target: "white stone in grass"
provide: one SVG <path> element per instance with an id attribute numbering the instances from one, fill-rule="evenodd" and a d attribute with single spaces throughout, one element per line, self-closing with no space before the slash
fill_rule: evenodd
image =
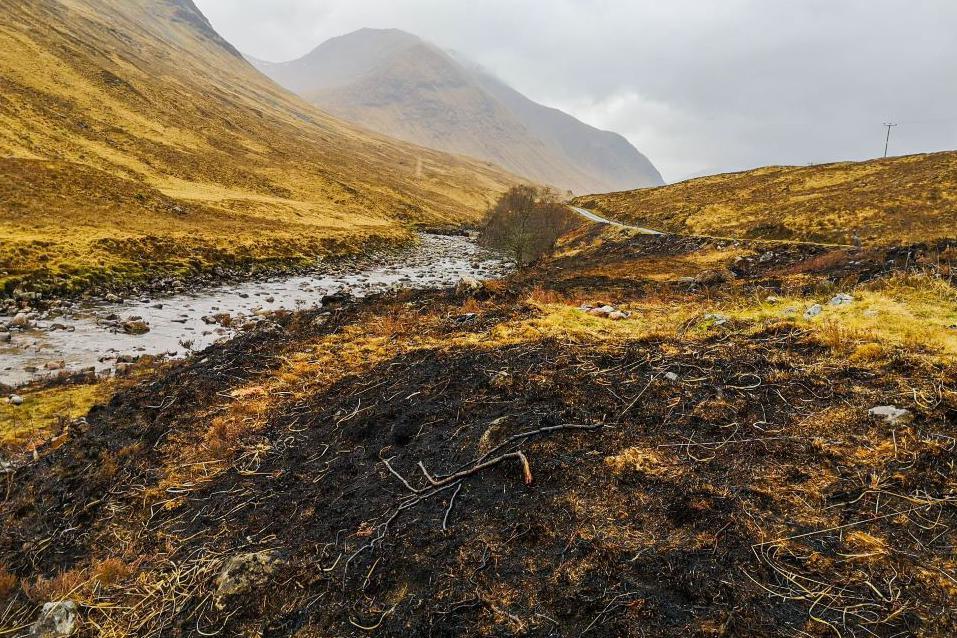
<path id="1" fill-rule="evenodd" d="M 881 418 L 889 425 L 896 425 L 909 422 L 913 419 L 913 415 L 909 410 L 890 405 L 884 405 L 882 406 L 875 406 L 868 411 L 869 415 L 874 417 Z"/>
<path id="2" fill-rule="evenodd" d="M 30 636 L 37 638 L 61 638 L 71 636 L 76 632 L 78 624 L 78 608 L 76 603 L 72 601 L 45 602 L 38 618 L 31 628 Z"/>
<path id="3" fill-rule="evenodd" d="M 805 319 L 810 319 L 816 317 L 822 313 L 823 307 L 819 304 L 814 304 L 805 311 L 804 315 Z"/>

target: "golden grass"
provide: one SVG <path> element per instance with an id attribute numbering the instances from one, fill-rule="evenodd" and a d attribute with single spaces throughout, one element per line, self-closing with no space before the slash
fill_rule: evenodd
<path id="1" fill-rule="evenodd" d="M 185 5 L 134 0 L 74 0 L 64 3 L 2 3 L 0 9 L 0 202 L 0 282 L 8 294 L 19 284 L 45 288 L 84 288 L 106 279 L 148 277 L 155 265 L 160 275 L 238 262 L 305 259 L 324 254 L 355 251 L 367 241 L 408 241 L 410 225 L 456 225 L 476 221 L 499 193 L 516 180 L 494 167 L 379 137 L 333 119 L 278 88 L 199 22 L 203 19 Z"/>
<path id="2" fill-rule="evenodd" d="M 20 406 L 14 406 L 6 402 L 0 402 L 0 449 L 19 447 L 34 441 L 41 441 L 53 428 L 85 415 L 94 404 L 108 396 L 109 392 L 109 384 L 68 386 L 34 392 L 23 392 L 24 403 Z"/>
<path id="3" fill-rule="evenodd" d="M 658 188 L 580 197 L 574 200 L 576 205 L 594 209 L 612 218 L 670 232 L 690 234 L 849 243 L 855 235 L 870 243 L 882 244 L 929 241 L 939 238 L 953 238 L 957 231 L 957 151 L 852 163 L 842 163 L 803 167 L 768 167 L 751 171 L 705 177 Z"/>

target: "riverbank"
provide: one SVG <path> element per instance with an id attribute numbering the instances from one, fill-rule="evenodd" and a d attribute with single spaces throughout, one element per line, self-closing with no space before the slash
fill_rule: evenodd
<path id="1" fill-rule="evenodd" d="M 497 255 L 481 248 L 465 235 L 423 234 L 410 248 L 379 250 L 363 257 L 338 258 L 333 262 L 321 262 L 281 275 L 264 276 L 205 286 L 198 280 L 191 287 L 180 281 L 124 298 L 112 293 L 100 300 L 58 301 L 45 310 L 33 309 L 22 302 L 0 317 L 0 385 L 15 387 L 43 377 L 85 373 L 104 374 L 144 357 L 173 358 L 201 350 L 269 317 L 272 313 L 322 307 L 323 298 L 332 295 L 362 297 L 396 288 L 433 288 L 453 285 L 463 277 L 482 279 L 503 276 L 510 266 Z"/>

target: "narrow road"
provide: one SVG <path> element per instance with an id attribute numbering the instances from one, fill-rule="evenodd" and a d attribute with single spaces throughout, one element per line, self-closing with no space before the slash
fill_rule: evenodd
<path id="1" fill-rule="evenodd" d="M 655 230 L 637 226 L 625 224 L 607 219 L 590 210 L 579 207 L 569 206 L 570 209 L 581 216 L 593 222 L 607 224 L 617 227 L 635 230 L 642 234 L 655 235 L 660 235 L 665 234 Z"/>

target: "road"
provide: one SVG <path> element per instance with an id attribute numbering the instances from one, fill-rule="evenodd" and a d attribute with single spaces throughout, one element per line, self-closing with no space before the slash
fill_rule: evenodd
<path id="1" fill-rule="evenodd" d="M 637 226 L 625 224 L 607 219 L 590 210 L 578 207 L 569 206 L 570 209 L 581 216 L 593 222 L 607 224 L 617 227 L 635 230 L 643 234 L 654 235 L 660 235 L 665 234 L 655 230 Z"/>

